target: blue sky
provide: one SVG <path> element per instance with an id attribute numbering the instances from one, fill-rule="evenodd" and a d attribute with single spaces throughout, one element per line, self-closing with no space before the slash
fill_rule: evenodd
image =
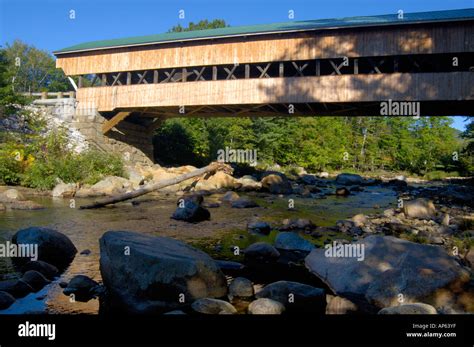
<path id="1" fill-rule="evenodd" d="M 395 13 L 401 9 L 406 12 L 411 12 L 469 8 L 474 7 L 474 0 L 312 0 L 188 0 L 0 0 L 0 45 L 4 45 L 18 38 L 27 43 L 50 52 L 59 49 L 79 43 L 89 41 L 161 33 L 178 24 L 186 25 L 190 21 L 220 18 L 233 26 L 288 21 L 288 10 L 294 10 L 296 20 L 301 20 Z M 456 116 L 455 123 L 456 128 L 462 128 L 463 119 Z M 75 10 L 76 19 L 69 19 L 70 10 Z M 185 10 L 185 19 L 179 19 L 179 10 Z"/>

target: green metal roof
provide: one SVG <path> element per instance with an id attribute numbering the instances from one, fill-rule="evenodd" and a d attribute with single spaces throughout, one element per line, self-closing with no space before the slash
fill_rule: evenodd
<path id="1" fill-rule="evenodd" d="M 223 28 L 171 33 L 166 33 L 153 35 L 88 42 L 65 48 L 54 52 L 55 55 L 77 52 L 123 47 L 195 40 L 237 36 L 258 35 L 273 33 L 318 30 L 322 30 L 357 27 L 378 26 L 408 24 L 431 22 L 449 21 L 470 20 L 474 20 L 474 8 L 464 9 L 439 11 L 410 13 L 403 13 L 403 19 L 399 19 L 397 14 L 370 16 L 349 17 L 336 19 L 324 19 L 301 21 L 295 21 L 260 25 L 227 27 Z"/>

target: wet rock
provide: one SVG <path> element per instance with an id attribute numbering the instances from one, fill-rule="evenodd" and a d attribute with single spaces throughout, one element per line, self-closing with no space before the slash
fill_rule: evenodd
<path id="1" fill-rule="evenodd" d="M 30 270 L 38 271 L 40 273 L 46 278 L 49 280 L 53 280 L 55 277 L 59 275 L 59 271 L 57 267 L 46 262 L 39 260 L 37 261 L 30 261 L 21 267 L 21 272 L 24 273 Z"/>
<path id="2" fill-rule="evenodd" d="M 237 277 L 230 283 L 229 288 L 229 297 L 231 301 L 235 298 L 248 298 L 253 297 L 254 293 L 253 283 L 249 280 L 247 278 L 241 277 Z"/>
<path id="3" fill-rule="evenodd" d="M 253 220 L 248 223 L 247 228 L 248 231 L 265 235 L 268 235 L 271 231 L 271 225 L 266 222 L 257 220 Z"/>
<path id="4" fill-rule="evenodd" d="M 10 209 L 15 210 L 37 210 L 42 209 L 45 207 L 44 206 L 40 204 L 30 200 L 25 200 L 27 201 L 11 201 L 8 205 Z"/>
<path id="5" fill-rule="evenodd" d="M 316 175 L 306 174 L 301 176 L 300 175 L 299 181 L 304 184 L 307 185 L 315 185 L 318 183 L 318 179 L 314 176 Z"/>
<path id="6" fill-rule="evenodd" d="M 210 219 L 210 212 L 206 209 L 201 206 L 202 196 L 197 196 L 193 197 L 188 197 L 178 200 L 177 207 L 171 218 L 176 220 L 180 220 L 192 223 L 195 223 Z"/>
<path id="7" fill-rule="evenodd" d="M 261 298 L 252 302 L 248 307 L 248 314 L 268 314 L 272 315 L 281 314 L 285 311 L 285 306 L 279 302 L 271 299 L 265 298 Z"/>
<path id="8" fill-rule="evenodd" d="M 339 296 L 335 296 L 327 294 L 326 297 L 327 306 L 326 307 L 326 314 L 353 314 L 359 312 L 357 305 L 351 301 L 345 298 Z"/>
<path id="9" fill-rule="evenodd" d="M 405 216 L 409 218 L 426 219 L 432 219 L 435 215 L 436 210 L 434 205 L 432 201 L 422 198 L 411 201 L 404 202 L 403 209 Z"/>
<path id="10" fill-rule="evenodd" d="M 398 306 L 387 307 L 380 310 L 377 314 L 401 314 L 405 315 L 416 314 L 437 314 L 437 310 L 432 306 L 427 304 L 421 303 L 414 303 L 410 304 L 406 304 Z"/>
<path id="11" fill-rule="evenodd" d="M 292 194 L 293 191 L 291 185 L 285 175 L 270 174 L 262 178 L 261 182 L 262 188 L 268 191 L 273 194 Z"/>
<path id="12" fill-rule="evenodd" d="M 16 298 L 20 298 L 24 297 L 35 290 L 28 284 L 25 282 L 21 280 L 7 280 L 5 281 L 1 281 L 0 284 L 0 291 L 6 292 Z"/>
<path id="13" fill-rule="evenodd" d="M 342 187 L 344 188 L 337 188 L 335 193 L 336 193 L 337 196 L 346 196 L 350 195 L 350 191 L 346 188 Z"/>
<path id="14" fill-rule="evenodd" d="M 360 175 L 354 174 L 344 173 L 340 173 L 336 178 L 336 183 L 340 185 L 356 185 L 363 184 L 364 180 Z"/>
<path id="15" fill-rule="evenodd" d="M 280 255 L 277 249 L 270 244 L 265 242 L 258 242 L 251 245 L 244 250 L 246 260 L 254 260 L 269 261 L 273 261 L 277 259 Z"/>
<path id="16" fill-rule="evenodd" d="M 261 189 L 263 185 L 252 176 L 248 175 L 246 175 L 238 179 L 237 180 L 237 181 L 240 185 L 239 190 L 242 191 L 256 191 Z"/>
<path id="17" fill-rule="evenodd" d="M 58 183 L 53 189 L 51 193 L 53 197 L 59 197 L 68 198 L 73 197 L 76 191 L 76 185 L 71 183 L 67 184 L 63 182 Z"/>
<path id="18" fill-rule="evenodd" d="M 325 314 L 326 304 L 326 298 L 324 289 L 318 288 L 308 285 L 296 282 L 288 281 L 279 281 L 267 285 L 260 291 L 256 293 L 256 298 L 268 298 L 279 302 L 285 306 L 286 310 L 290 311 L 294 310 L 300 312 L 309 312 L 321 314 Z"/>
<path id="19" fill-rule="evenodd" d="M 230 202 L 238 200 L 240 197 L 237 193 L 232 191 L 229 191 L 223 195 L 220 200 L 223 202 Z"/>
<path id="20" fill-rule="evenodd" d="M 240 198 L 231 202 L 231 207 L 236 208 L 252 208 L 259 207 L 259 205 L 255 202 L 247 198 Z"/>
<path id="21" fill-rule="evenodd" d="M 38 260 L 40 260 L 53 265 L 60 269 L 63 269 L 69 265 L 74 258 L 77 250 L 69 238 L 65 235 L 55 230 L 41 227 L 32 227 L 20 230 L 12 237 L 12 243 L 19 245 L 24 244 L 29 245 L 33 244 L 38 246 Z M 29 260 L 20 258 L 14 258 L 20 264 L 25 263 Z"/>
<path id="22" fill-rule="evenodd" d="M 195 190 L 206 190 L 211 191 L 221 189 L 236 189 L 240 187 L 240 183 L 238 183 L 236 179 L 230 175 L 222 171 L 219 171 L 205 180 L 200 180 L 195 186 Z"/>
<path id="23" fill-rule="evenodd" d="M 12 189 L 8 189 L 0 194 L 0 202 L 23 201 L 27 200 L 26 199 L 24 195 L 19 191 L 17 189 L 11 188 Z"/>
<path id="24" fill-rule="evenodd" d="M 387 186 L 395 190 L 402 190 L 407 188 L 408 187 L 408 183 L 404 180 L 393 179 L 385 183 L 384 186 Z"/>
<path id="25" fill-rule="evenodd" d="M 313 244 L 299 236 L 297 233 L 291 232 L 281 232 L 277 235 L 274 246 L 278 249 L 282 250 L 293 251 L 310 252 L 314 248 Z"/>
<path id="26" fill-rule="evenodd" d="M 23 281 L 28 284 L 32 287 L 34 292 L 36 292 L 40 290 L 45 286 L 50 283 L 50 281 L 38 271 L 30 270 L 26 272 L 25 272 L 22 277 L 22 281 Z"/>
<path id="27" fill-rule="evenodd" d="M 311 220 L 307 219 L 298 218 L 296 219 L 284 219 L 282 224 L 283 224 L 280 228 L 281 231 L 297 231 L 312 230 L 316 228 L 316 227 Z"/>
<path id="28" fill-rule="evenodd" d="M 191 302 L 200 298 L 224 297 L 227 293 L 227 283 L 224 275 L 215 261 L 205 253 L 181 241 L 166 237 L 154 237 L 137 233 L 122 231 L 108 231 L 100 238 L 100 269 L 103 281 L 107 289 L 112 304 L 119 310 L 138 313 L 165 312 L 181 307 L 178 299 L 180 294 L 184 294 L 185 302 Z M 128 248 L 131 255 L 125 255 Z"/>
<path id="29" fill-rule="evenodd" d="M 9 293 L 4 291 L 0 291 L 0 310 L 2 310 L 6 309 L 12 305 L 15 301 L 15 298 L 10 294 Z"/>
<path id="30" fill-rule="evenodd" d="M 393 306 L 398 304 L 398 294 L 403 292 L 406 302 L 421 301 L 425 298 L 434 297 L 438 290 L 453 285 L 463 285 L 469 276 L 465 270 L 450 256 L 441 247 L 419 244 L 389 236 L 379 236 L 373 235 L 351 244 L 351 255 L 347 250 L 343 256 L 328 256 L 325 249 L 314 249 L 305 259 L 306 267 L 328 285 L 334 293 L 343 296 L 364 296 L 370 303 L 379 307 Z M 360 253 L 356 250 L 363 250 L 363 261 L 358 261 Z"/>
<path id="31" fill-rule="evenodd" d="M 76 301 L 85 302 L 89 301 L 91 299 L 96 295 L 95 291 L 99 285 L 98 283 L 87 276 L 83 275 L 75 275 L 68 284 L 66 288 L 64 288 L 63 293 L 68 296 L 73 294 Z"/>
<path id="32" fill-rule="evenodd" d="M 390 232 L 396 235 L 398 234 L 405 233 L 411 233 L 412 229 L 414 229 L 410 226 L 405 224 L 400 223 L 390 222 L 391 223 L 387 223 L 384 225 L 388 228 Z"/>
<path id="33" fill-rule="evenodd" d="M 236 262 L 232 261 L 220 260 L 216 260 L 216 262 L 220 269 L 224 271 L 236 271 L 241 270 L 245 267 L 243 264 Z"/>
<path id="34" fill-rule="evenodd" d="M 62 281 L 58 283 L 59 287 L 64 288 L 66 288 L 68 285 L 68 283 L 64 281 Z"/>
<path id="35" fill-rule="evenodd" d="M 199 299 L 193 302 L 191 306 L 193 310 L 199 313 L 204 314 L 235 314 L 238 312 L 233 305 L 225 301 L 217 299 L 209 298 L 202 298 L 204 299 Z"/>

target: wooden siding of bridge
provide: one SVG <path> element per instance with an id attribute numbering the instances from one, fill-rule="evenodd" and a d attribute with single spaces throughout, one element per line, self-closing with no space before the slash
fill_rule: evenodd
<path id="1" fill-rule="evenodd" d="M 468 52 L 474 50 L 474 21 L 459 23 L 443 23 L 394 27 L 383 27 L 358 29 L 284 34 L 210 40 L 134 47 L 59 55 L 55 66 L 62 68 L 66 75 L 75 75 L 182 67 L 228 64 L 238 64 L 265 62 L 333 58 L 345 56 L 351 57 L 414 54 L 422 54 Z M 194 88 L 178 86 L 177 88 Z"/>
<path id="2" fill-rule="evenodd" d="M 474 74 L 470 72 L 454 72 L 450 73 L 421 73 L 415 74 L 405 73 L 362 75 L 341 75 L 313 77 L 251 79 L 140 85 L 84 88 L 78 90 L 77 95 L 78 102 L 91 103 L 101 111 L 111 111 L 118 109 L 177 106 L 225 105 L 309 103 L 316 102 L 332 103 L 381 101 L 389 99 L 395 100 L 420 101 L 443 100 L 474 100 Z"/>

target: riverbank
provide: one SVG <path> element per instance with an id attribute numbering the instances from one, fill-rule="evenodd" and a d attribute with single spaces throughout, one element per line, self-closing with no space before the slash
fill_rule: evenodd
<path id="1" fill-rule="evenodd" d="M 380 237 L 391 244 L 393 238 L 424 247 L 434 247 L 443 251 L 439 257 L 446 255 L 459 266 L 455 272 L 459 274 L 451 282 L 458 282 L 462 289 L 455 291 L 448 304 L 441 305 L 427 299 L 440 313 L 471 312 L 472 287 L 458 269 L 472 273 L 472 245 L 473 225 L 472 186 L 434 182 L 411 184 L 402 179 L 386 180 L 365 179 L 354 175 L 340 175 L 336 179 L 305 174 L 293 180 L 275 171 L 258 177 L 248 176 L 237 178 L 220 174 L 205 179 L 144 196 L 132 202 L 126 202 L 98 210 L 81 211 L 69 205 L 73 198 L 76 207 L 100 197 L 78 197 L 67 194 L 60 198 L 41 192 L 25 189 L 18 189 L 25 198 L 43 206 L 42 210 L 27 211 L 7 208 L 0 217 L 0 238 L 10 240 L 17 230 L 30 226 L 45 226 L 56 229 L 71 239 L 78 252 L 71 264 L 62 274 L 40 291 L 19 299 L 2 313 L 21 313 L 34 311 L 56 313 L 98 313 L 100 301 L 94 300 L 72 304 L 59 285 L 62 281 L 67 283 L 77 275 L 85 275 L 100 284 L 105 283 L 99 265 L 102 257 L 99 240 L 107 230 L 127 230 L 149 237 L 162 236 L 182 240 L 203 251 L 214 259 L 241 263 L 242 267 L 226 264 L 223 269 L 229 283 L 236 277 L 245 277 L 253 283 L 254 293 L 271 284 L 280 281 L 292 281 L 326 290 L 326 313 L 334 313 L 335 302 L 349 300 L 358 312 L 377 312 L 377 305 L 341 292 L 334 284 L 317 275 L 319 270 L 313 268 L 305 261 L 313 250 L 324 250 L 324 245 L 335 241 L 343 244 L 361 242 L 370 237 Z M 191 223 L 181 219 L 169 219 L 176 213 L 180 199 L 197 195 L 204 198 L 196 203 L 209 212 L 209 219 Z M 266 252 L 275 254 L 274 249 L 279 254 L 266 265 L 256 267 L 247 254 Z M 2 266 L 2 280 L 23 276 L 12 264 Z M 168 169 L 156 168 L 163 175 L 179 174 L 193 168 Z M 423 202 L 417 198 L 430 199 L 435 203 L 434 210 Z M 412 209 L 400 205 L 400 198 L 403 203 L 417 202 Z M 131 188 L 123 183 L 115 192 Z M 429 252 L 424 248 L 415 248 L 416 252 Z M 247 312 L 248 306 L 243 306 L 238 312 Z M 187 314 L 195 311 L 192 307 L 186 307 Z M 0 194 L 11 188 L 1 186 Z M 421 211 L 427 215 L 409 215 Z M 260 242 L 265 242 L 265 246 L 258 248 Z M 105 182 L 115 182 L 119 180 L 109 179 Z M 454 256 L 453 247 L 459 251 Z M 431 289 L 436 292 L 443 287 Z M 109 187 L 102 183 L 98 187 Z M 379 262 L 384 260 L 377 255 Z"/>

